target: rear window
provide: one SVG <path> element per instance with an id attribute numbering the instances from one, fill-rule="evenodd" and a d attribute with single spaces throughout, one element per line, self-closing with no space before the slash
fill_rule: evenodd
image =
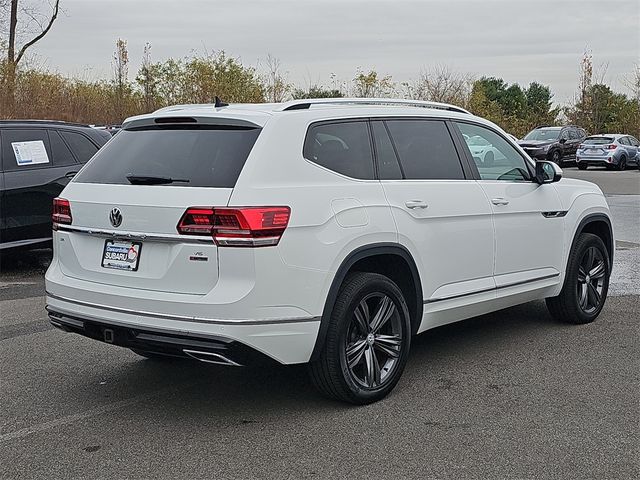
<path id="1" fill-rule="evenodd" d="M 615 140 L 611 137 L 588 137 L 582 142 L 585 144 L 598 145 L 609 144 L 613 142 Z"/>
<path id="2" fill-rule="evenodd" d="M 161 177 L 183 180 L 169 185 L 174 186 L 203 187 L 233 188 L 248 156 L 254 145 L 260 132 L 260 128 L 253 128 L 230 126 L 168 126 L 138 129 L 122 130 L 106 145 L 102 148 L 76 177 L 74 181 L 85 183 L 130 184 L 126 177 L 131 175 Z"/>

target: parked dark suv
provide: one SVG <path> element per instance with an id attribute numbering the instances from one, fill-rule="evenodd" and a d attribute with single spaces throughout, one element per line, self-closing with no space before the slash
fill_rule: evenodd
<path id="1" fill-rule="evenodd" d="M 88 126 L 59 122 L 27 120 L 17 121 L 0 121 L 0 250 L 19 247 L 43 244 L 51 240 L 51 201 L 56 197 L 79 170 L 112 136 L 106 131 L 99 131 Z"/>
<path id="2" fill-rule="evenodd" d="M 538 160 L 549 160 L 563 167 L 566 161 L 575 161 L 575 157 L 577 149 L 587 135 L 585 130 L 577 126 L 570 125 L 562 127 L 556 126 L 543 126 L 537 127 L 526 135 L 523 139 L 518 142 L 521 147 L 528 153 L 531 158 Z"/>

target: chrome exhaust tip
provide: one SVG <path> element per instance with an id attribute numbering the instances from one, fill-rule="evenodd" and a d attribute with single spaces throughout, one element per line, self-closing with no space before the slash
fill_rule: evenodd
<path id="1" fill-rule="evenodd" d="M 217 364 L 229 366 L 234 366 L 238 367 L 242 365 L 227 358 L 222 355 L 215 353 L 211 352 L 191 350 L 187 349 L 183 349 L 183 353 L 188 356 L 196 360 L 207 363 Z"/>

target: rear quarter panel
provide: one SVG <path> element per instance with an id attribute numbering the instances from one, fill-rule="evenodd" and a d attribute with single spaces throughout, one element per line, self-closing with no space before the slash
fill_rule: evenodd
<path id="1" fill-rule="evenodd" d="M 240 175 L 229 202 L 230 206 L 283 205 L 291 207 L 290 222 L 279 244 L 272 252 L 281 258 L 286 274 L 285 278 L 277 277 L 279 284 L 273 286 L 282 292 L 281 302 L 288 296 L 284 291 L 300 292 L 300 284 L 305 286 L 305 294 L 295 298 L 289 293 L 290 301 L 300 302 L 299 307 L 320 316 L 333 278 L 340 265 L 351 252 L 364 245 L 379 243 L 397 242 L 397 232 L 386 197 L 379 181 L 350 179 L 311 162 L 302 156 L 304 140 L 310 121 L 301 121 L 300 114 L 289 112 L 269 121 L 264 128 Z M 275 280 L 278 272 L 273 272 Z"/>

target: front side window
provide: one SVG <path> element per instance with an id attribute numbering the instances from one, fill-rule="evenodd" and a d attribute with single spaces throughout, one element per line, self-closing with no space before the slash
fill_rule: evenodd
<path id="1" fill-rule="evenodd" d="M 400 162 L 405 179 L 426 180 L 451 179 L 457 180 L 465 178 L 459 158 L 450 134 L 445 123 L 439 120 L 390 120 L 386 123 L 394 145 L 399 157 Z"/>
<path id="2" fill-rule="evenodd" d="M 373 158 L 367 121 L 343 121 L 344 122 L 314 124 L 310 127 L 306 137 L 303 152 L 305 158 L 328 169 L 349 177 L 359 179 L 374 179 Z"/>
<path id="3" fill-rule="evenodd" d="M 630 144 L 634 146 L 640 146 L 640 142 L 634 137 L 630 137 L 632 136 L 628 137 Z"/>
<path id="4" fill-rule="evenodd" d="M 460 122 L 456 124 L 463 136 L 469 152 L 473 159 L 482 180 L 527 181 L 531 181 L 531 176 L 525 160 L 515 148 L 505 139 L 495 132 L 487 128 L 472 124 Z"/>

